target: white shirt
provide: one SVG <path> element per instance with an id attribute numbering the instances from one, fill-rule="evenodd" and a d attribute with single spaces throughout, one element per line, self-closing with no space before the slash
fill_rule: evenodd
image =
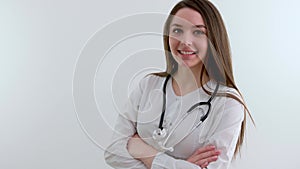
<path id="1" fill-rule="evenodd" d="M 211 97 L 201 88 L 193 91 L 183 96 L 177 96 L 173 90 L 171 77 L 166 85 L 166 109 L 163 127 L 168 131 L 167 137 L 161 141 L 165 146 L 160 146 L 157 140 L 154 140 L 152 136 L 154 130 L 158 129 L 159 121 L 161 116 L 163 104 L 163 94 L 162 90 L 165 77 L 161 77 L 153 75 L 149 75 L 140 81 L 138 86 L 130 95 L 127 103 L 124 112 L 120 113 L 116 122 L 115 131 L 112 142 L 105 151 L 105 159 L 108 164 L 115 168 L 130 169 L 142 169 L 146 168 L 142 162 L 131 157 L 127 150 L 127 141 L 137 132 L 142 139 L 148 144 L 160 151 L 154 158 L 151 169 L 185 169 L 189 168 L 196 169 L 201 169 L 196 165 L 185 160 L 194 153 L 198 148 L 211 144 L 222 151 L 217 161 L 209 164 L 208 169 L 228 169 L 233 156 L 238 137 L 241 129 L 241 124 L 244 118 L 244 106 L 232 98 L 216 96 L 211 103 L 211 110 L 206 120 L 197 129 L 195 126 L 199 121 L 203 113 L 206 113 L 208 107 L 202 106 L 197 108 L 187 115 L 187 110 L 195 104 L 201 101 L 205 102 Z M 240 98 L 236 90 L 225 86 L 220 85 L 218 93 L 230 93 Z M 216 86 L 216 82 L 210 81 L 204 86 L 208 91 L 213 92 Z M 174 151 L 166 150 L 171 147 Z"/>

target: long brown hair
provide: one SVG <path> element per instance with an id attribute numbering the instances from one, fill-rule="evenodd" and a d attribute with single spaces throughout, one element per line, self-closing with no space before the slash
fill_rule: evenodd
<path id="1" fill-rule="evenodd" d="M 207 0 L 182 0 L 174 6 L 169 15 L 165 23 L 164 28 L 164 34 L 163 38 L 166 61 L 167 66 L 166 71 L 158 73 L 154 73 L 154 75 L 164 77 L 169 74 L 173 74 L 178 70 L 178 65 L 171 53 L 169 42 L 169 31 L 173 16 L 177 13 L 177 11 L 183 8 L 190 8 L 199 12 L 203 19 L 207 29 L 208 46 L 208 55 L 203 61 L 205 66 L 202 66 L 200 77 L 200 81 L 202 84 L 204 75 L 208 76 L 209 78 L 218 82 L 223 85 L 236 89 L 241 96 L 242 96 L 235 83 L 233 74 L 231 57 L 230 46 L 226 29 L 222 18 L 218 10 L 212 3 Z M 232 98 L 236 100 L 241 103 L 244 107 L 244 119 L 241 125 L 241 130 L 236 146 L 234 154 L 235 155 L 239 152 L 242 144 L 244 140 L 246 121 L 246 112 L 249 115 L 253 123 L 254 123 L 253 119 L 242 97 L 241 99 L 231 94 L 226 93 L 221 94 L 219 93 L 218 95 Z M 211 94 L 211 92 L 207 91 L 201 83 L 202 88 L 207 94 Z"/>

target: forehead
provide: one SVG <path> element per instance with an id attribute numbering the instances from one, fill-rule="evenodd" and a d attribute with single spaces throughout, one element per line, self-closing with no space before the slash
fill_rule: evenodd
<path id="1" fill-rule="evenodd" d="M 183 8 L 179 10 L 178 10 L 175 15 L 173 19 L 172 20 L 171 24 L 175 23 L 178 24 L 183 24 L 200 25 L 204 25 L 204 21 L 200 13 L 197 11 L 193 9 L 189 8 Z"/>

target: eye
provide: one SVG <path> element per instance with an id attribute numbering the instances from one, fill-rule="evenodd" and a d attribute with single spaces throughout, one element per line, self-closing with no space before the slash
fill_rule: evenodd
<path id="1" fill-rule="evenodd" d="M 182 30 L 178 28 L 174 28 L 172 31 L 173 34 L 179 34 L 183 33 L 183 30 Z"/>
<path id="2" fill-rule="evenodd" d="M 205 35 L 205 32 L 201 30 L 196 30 L 192 33 L 197 36 L 204 35 Z"/>

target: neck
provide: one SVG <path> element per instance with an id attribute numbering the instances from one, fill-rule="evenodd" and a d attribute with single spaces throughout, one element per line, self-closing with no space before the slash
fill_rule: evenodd
<path id="1" fill-rule="evenodd" d="M 202 65 L 199 69 L 199 67 L 192 68 L 179 66 L 177 71 L 174 75 L 173 78 L 175 79 L 173 82 L 173 86 L 176 90 L 176 87 L 178 92 L 179 90 L 181 94 L 189 92 L 201 87 L 202 85 L 209 81 L 209 79 L 207 75 L 205 74 L 203 74 L 202 83 L 201 82 L 200 76 Z"/>

